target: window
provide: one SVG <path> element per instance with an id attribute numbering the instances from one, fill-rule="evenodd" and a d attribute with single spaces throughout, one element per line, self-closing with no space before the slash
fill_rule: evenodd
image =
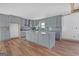
<path id="1" fill-rule="evenodd" d="M 45 22 L 41 23 L 41 28 L 45 28 L 45 23 L 43 23 Z"/>

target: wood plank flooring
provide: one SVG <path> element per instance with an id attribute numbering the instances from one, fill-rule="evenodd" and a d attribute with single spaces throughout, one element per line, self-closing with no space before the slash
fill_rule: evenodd
<path id="1" fill-rule="evenodd" d="M 12 40 L 0 42 L 0 53 L 4 53 L 10 56 L 79 56 L 79 43 L 78 42 L 76 43 L 77 42 L 64 41 L 65 40 L 56 41 L 56 44 L 54 48 L 50 49 L 46 48 L 36 44 L 34 44 L 30 42 L 26 41 L 22 39 L 14 39 Z"/>

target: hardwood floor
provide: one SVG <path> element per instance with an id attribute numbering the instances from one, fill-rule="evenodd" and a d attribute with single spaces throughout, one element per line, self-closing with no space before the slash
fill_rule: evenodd
<path id="1" fill-rule="evenodd" d="M 78 42 L 76 43 L 77 42 L 64 41 L 65 40 L 56 41 L 56 46 L 54 48 L 50 49 L 43 47 L 39 45 L 34 44 L 30 42 L 26 41 L 22 39 L 14 39 L 12 40 L 0 42 L 0 53 L 4 53 L 11 56 L 73 56 L 71 55 L 75 56 L 79 56 L 79 43 Z"/>

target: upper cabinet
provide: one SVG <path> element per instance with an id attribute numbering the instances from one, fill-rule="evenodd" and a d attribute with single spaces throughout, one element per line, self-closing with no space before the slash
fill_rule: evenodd
<path id="1" fill-rule="evenodd" d="M 45 23 L 45 29 L 49 30 L 50 31 L 55 31 L 61 29 L 61 25 L 62 21 L 61 19 L 61 15 L 57 16 L 56 16 L 45 18 L 40 20 L 39 23 Z M 43 27 L 44 27 L 44 26 L 43 25 Z"/>
<path id="2" fill-rule="evenodd" d="M 43 30 L 40 25 L 40 31 L 44 31 L 55 32 L 55 36 L 57 40 L 58 39 L 59 40 L 61 36 L 62 26 L 62 16 L 61 15 L 55 16 L 54 16 L 46 18 L 40 20 L 39 23 L 42 24 L 43 28 Z"/>
<path id="3" fill-rule="evenodd" d="M 0 14 L 0 25 L 1 27 L 5 26 L 9 26 L 9 23 L 17 23 L 22 25 L 23 27 L 24 23 L 24 19 L 23 18 L 11 15 L 8 15 Z"/>
<path id="4" fill-rule="evenodd" d="M 9 23 L 21 23 L 21 18 L 14 16 L 10 15 L 8 16 L 9 18 Z"/>
<path id="5" fill-rule="evenodd" d="M 27 27 L 31 27 L 35 26 L 36 22 L 33 20 L 28 19 L 24 19 L 24 25 L 22 26 Z"/>
<path id="6" fill-rule="evenodd" d="M 21 27 L 25 26 L 25 19 L 17 16 L 9 15 L 8 16 L 8 23 L 15 23 L 20 24 Z"/>
<path id="7" fill-rule="evenodd" d="M 0 15 L 0 27 L 7 26 L 8 26 L 8 16 L 1 14 Z"/>

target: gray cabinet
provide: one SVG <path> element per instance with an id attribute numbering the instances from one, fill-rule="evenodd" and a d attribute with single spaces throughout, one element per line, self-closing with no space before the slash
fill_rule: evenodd
<path id="1" fill-rule="evenodd" d="M 39 25 L 39 20 L 32 20 L 32 26 L 34 27 Z"/>
<path id="2" fill-rule="evenodd" d="M 4 26 L 8 26 L 8 16 L 1 14 L 0 15 L 0 27 Z"/>
<path id="3" fill-rule="evenodd" d="M 41 31 L 39 34 L 39 40 L 38 40 L 40 45 L 47 47 L 49 47 L 49 43 L 50 39 L 49 38 L 49 34 L 41 34 Z"/>
<path id="4" fill-rule="evenodd" d="M 33 32 L 33 42 L 38 43 L 38 32 Z"/>
<path id="5" fill-rule="evenodd" d="M 55 32 L 46 32 L 46 34 L 42 34 L 41 32 L 31 31 L 26 31 L 26 40 L 28 40 L 28 41 L 36 43 L 40 45 L 48 48 L 52 48 L 55 44 Z"/>
<path id="6" fill-rule="evenodd" d="M 55 15 L 54 17 L 52 17 L 48 18 L 46 22 L 47 22 L 48 27 L 52 27 L 52 31 L 54 29 L 56 29 L 56 22 L 57 20 Z"/>
<path id="7" fill-rule="evenodd" d="M 62 28 L 62 21 L 61 17 L 63 16 L 59 15 L 58 16 L 48 17 L 49 18 L 44 18 L 39 21 L 39 23 L 45 22 L 45 26 L 46 26 L 45 30 L 50 32 L 51 31 L 52 31 L 56 33 L 55 37 L 56 39 L 60 39 Z M 51 30 L 50 29 L 51 27 Z"/>
<path id="8" fill-rule="evenodd" d="M 30 31 L 26 31 L 26 40 L 31 41 L 31 32 Z"/>
<path id="9" fill-rule="evenodd" d="M 61 22 L 62 24 L 61 16 L 58 16 L 56 20 L 56 27 L 61 28 Z"/>
<path id="10" fill-rule="evenodd" d="M 45 47 L 52 48 L 54 45 L 55 47 L 55 39 L 60 39 L 62 27 L 61 25 L 62 23 L 61 15 L 57 15 L 59 16 L 55 16 L 41 19 L 38 21 L 34 20 L 33 25 L 34 26 L 36 26 L 43 22 L 44 24 L 45 22 L 45 28 L 43 29 L 41 29 L 40 25 L 39 28 L 39 32 L 36 33 L 36 32 L 31 31 L 30 34 L 30 39 L 29 40 L 35 43 L 39 43 L 37 44 L 41 45 Z M 45 31 L 47 33 L 45 34 L 41 34 L 41 32 L 42 32 Z M 50 29 L 51 27 L 51 31 Z M 26 34 L 27 36 L 27 33 Z M 29 37 L 29 36 L 28 35 L 28 37 Z"/>
<path id="11" fill-rule="evenodd" d="M 41 31 L 39 34 L 39 40 L 38 40 L 40 45 L 44 46 L 45 47 L 51 48 L 55 46 L 55 32 L 48 32 L 45 34 L 41 34 Z"/>
<path id="12" fill-rule="evenodd" d="M 10 15 L 0 14 L 0 40 L 6 40 L 10 38 L 10 37 L 9 24 L 12 23 L 17 23 L 21 25 L 22 27 L 24 24 L 23 18 L 16 16 Z"/>
<path id="13" fill-rule="evenodd" d="M 38 43 L 38 32 L 28 31 L 26 31 L 26 40 L 33 42 Z"/>
<path id="14" fill-rule="evenodd" d="M 9 40 L 9 38 L 10 36 L 8 31 L 2 31 L 1 34 L 1 41 L 5 40 Z"/>
<path id="15" fill-rule="evenodd" d="M 57 23 L 56 24 L 57 20 L 57 16 L 52 16 L 54 17 L 50 17 L 42 19 L 39 21 L 40 23 L 45 22 L 46 26 L 46 29 L 50 29 L 48 28 L 51 27 L 53 32 L 54 29 L 56 29 Z"/>
<path id="16" fill-rule="evenodd" d="M 21 23 L 20 20 L 21 22 L 20 18 L 15 16 L 10 15 L 8 16 L 9 18 L 9 23 L 16 23 L 20 24 Z"/>
<path id="17" fill-rule="evenodd" d="M 9 39 L 10 35 L 9 30 L 5 27 L 0 27 L 0 41 L 7 40 Z"/>
<path id="18" fill-rule="evenodd" d="M 31 42 L 34 42 L 36 38 L 35 35 L 36 34 L 31 31 L 30 34 L 30 38 Z"/>
<path id="19" fill-rule="evenodd" d="M 49 32 L 50 34 L 49 33 L 50 44 L 49 43 L 50 46 L 49 47 L 51 48 L 55 46 L 55 37 L 56 35 L 55 34 L 57 33 L 53 32 Z"/>
<path id="20" fill-rule="evenodd" d="M 9 29 L 8 24 L 9 18 L 8 20 L 8 15 L 0 14 L 0 41 L 7 40 L 9 39 Z"/>

